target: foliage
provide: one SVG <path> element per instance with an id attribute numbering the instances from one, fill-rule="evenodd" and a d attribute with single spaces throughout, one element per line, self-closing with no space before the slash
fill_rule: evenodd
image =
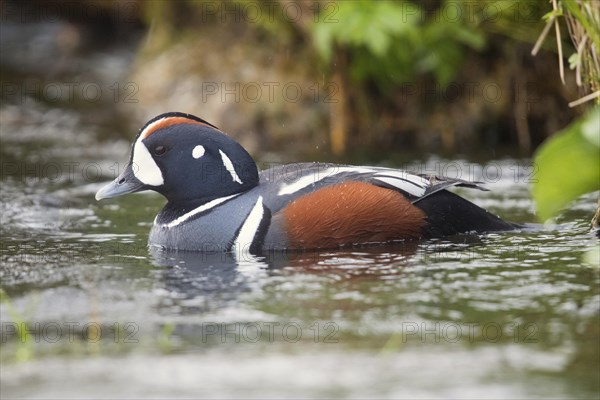
<path id="1" fill-rule="evenodd" d="M 560 2 L 552 1 L 553 10 L 541 17 L 547 22 L 532 51 L 532 55 L 536 55 L 539 48 L 553 25 L 555 27 L 557 47 L 559 59 L 559 69 L 561 80 L 564 85 L 565 81 L 563 62 L 563 54 L 559 20 L 564 19 L 568 28 L 569 34 L 575 47 L 574 53 L 567 58 L 571 69 L 575 70 L 577 86 L 584 87 L 585 91 L 592 92 L 578 100 L 568 104 L 572 107 L 582 104 L 590 100 L 596 99 L 596 103 L 600 105 L 600 57 L 597 52 L 600 47 L 600 3 L 583 0 L 573 0 Z"/>
<path id="2" fill-rule="evenodd" d="M 591 41 L 596 48 L 600 48 L 600 27 L 599 29 L 600 18 L 598 6 L 594 7 L 592 3 L 588 3 L 580 1 L 564 1 L 560 4 L 565 7 L 572 16 L 572 18 L 582 25 L 583 30 L 590 37 Z"/>
<path id="3" fill-rule="evenodd" d="M 556 215 L 562 207 L 582 194 L 600 189 L 600 106 L 596 105 L 587 115 L 573 123 L 562 132 L 545 142 L 534 157 L 539 170 L 538 179 L 533 188 L 533 195 L 537 205 L 539 219 L 546 220 Z M 593 92 L 569 105 L 575 106 L 596 98 L 596 103 L 600 105 L 600 68 L 598 56 L 598 46 L 600 46 L 600 30 L 597 25 L 600 20 L 600 6 L 596 3 L 577 0 L 573 1 L 553 2 L 553 10 L 544 16 L 547 23 L 532 53 L 536 54 L 536 49 L 543 40 L 553 23 L 556 29 L 559 58 L 559 67 L 562 81 L 565 83 L 561 56 L 562 52 L 559 35 L 560 29 L 558 18 L 565 17 L 572 41 L 576 47 L 576 53 L 568 57 L 571 68 L 576 70 L 576 81 L 579 87 L 584 80 Z M 600 199 L 599 206 L 591 225 L 597 225 L 600 212 Z"/>
<path id="4" fill-rule="evenodd" d="M 578 86 L 584 86 L 592 92 L 600 91 L 600 55 L 597 53 L 600 48 L 600 6 L 597 2 L 595 3 L 580 1 L 566 1 L 560 3 L 567 11 L 565 16 L 571 37 L 576 47 L 576 51 L 569 59 L 571 68 L 575 70 Z M 600 97 L 596 94 L 596 103 L 600 105 Z"/>
<path id="5" fill-rule="evenodd" d="M 320 18 L 312 26 L 313 36 L 316 48 L 324 61 L 331 61 L 336 48 L 340 47 L 349 51 L 351 58 L 350 73 L 353 79 L 359 82 L 371 79 L 384 88 L 392 84 L 399 84 L 409 81 L 418 74 L 432 73 L 441 85 L 446 85 L 452 80 L 462 63 L 465 46 L 477 49 L 483 48 L 485 41 L 483 33 L 474 26 L 466 22 L 463 17 L 467 13 L 457 12 L 456 18 L 440 15 L 439 11 L 428 13 L 414 3 L 390 1 L 345 1 L 337 3 L 338 9 L 334 21 L 327 18 Z"/>
<path id="6" fill-rule="evenodd" d="M 533 196 L 537 206 L 539 219 L 546 220 L 556 215 L 560 209 L 580 195 L 600 189 L 600 106 L 597 106 L 584 117 L 576 121 L 543 144 L 535 156 L 535 163 L 538 168 L 537 181 L 533 187 Z"/>

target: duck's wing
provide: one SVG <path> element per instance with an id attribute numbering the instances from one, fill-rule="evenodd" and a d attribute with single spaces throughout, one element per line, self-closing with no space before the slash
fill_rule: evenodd
<path id="1" fill-rule="evenodd" d="M 293 164 L 261 174 L 261 195 L 272 216 L 271 224 L 264 242 L 265 248 L 328 248 L 342 245 L 435 237 L 473 231 L 477 232 L 510 229 L 514 227 L 459 196 L 444 189 L 460 186 L 485 190 L 479 183 L 456 179 L 446 179 L 434 176 L 419 175 L 396 169 L 325 164 Z"/>
<path id="2" fill-rule="evenodd" d="M 485 187 L 481 186 L 482 182 L 464 180 L 441 177 L 434 175 L 416 174 L 406 171 L 387 168 L 373 168 L 373 172 L 369 172 L 363 176 L 370 183 L 379 186 L 384 187 L 402 192 L 414 204 L 440 191 L 453 187 L 464 187 L 476 189 L 484 191 L 489 191 Z"/>
<path id="3" fill-rule="evenodd" d="M 440 191 L 453 187 L 466 187 L 485 191 L 489 190 L 481 186 L 481 182 L 476 182 L 458 179 L 451 179 L 433 175 L 417 174 L 402 170 L 382 167 L 371 167 L 318 163 L 298 163 L 276 166 L 262 171 L 260 175 L 261 184 L 265 189 L 266 202 L 270 205 L 275 212 L 284 207 L 287 203 L 305 195 L 328 186 L 340 184 L 347 182 L 362 182 L 397 191 L 404 195 L 411 203 L 416 203 Z"/>

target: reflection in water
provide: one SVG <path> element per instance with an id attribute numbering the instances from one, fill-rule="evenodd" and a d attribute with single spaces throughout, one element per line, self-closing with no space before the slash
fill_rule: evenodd
<path id="1" fill-rule="evenodd" d="M 240 294 L 249 292 L 260 288 L 260 280 L 267 275 L 268 264 L 258 257 L 248 256 L 241 261 L 236 259 L 235 254 L 222 252 L 205 253 L 164 249 L 151 246 L 149 250 L 154 266 L 168 267 L 163 271 L 161 277 L 165 290 L 169 293 L 171 298 L 176 298 L 179 306 L 183 306 L 187 312 L 206 311 L 225 306 L 238 298 Z"/>
<path id="2" fill-rule="evenodd" d="M 369 248 L 344 249 L 337 251 L 279 251 L 260 256 L 256 256 L 246 253 L 241 255 L 231 252 L 198 252 L 174 250 L 150 246 L 149 251 L 154 265 L 167 268 L 162 276 L 166 289 L 176 293 L 185 298 L 217 294 L 232 299 L 238 294 L 260 288 L 260 282 L 279 270 L 285 269 L 285 274 L 315 274 L 336 275 L 349 278 L 368 277 L 375 277 L 392 273 L 417 253 L 419 241 L 381 245 Z"/>
<path id="3" fill-rule="evenodd" d="M 402 267 L 408 263 L 412 257 L 416 255 L 421 242 L 415 241 L 410 241 L 366 247 L 344 248 L 339 250 L 294 252 L 275 252 L 268 255 L 266 259 L 272 269 L 284 269 L 287 275 L 307 274 L 331 277 L 338 279 L 358 279 L 363 278 L 370 279 L 386 275 L 391 275 L 401 273 Z"/>
<path id="4" fill-rule="evenodd" d="M 243 294 L 261 295 L 263 287 L 272 283 L 271 277 L 303 275 L 349 281 L 361 279 L 367 280 L 402 274 L 403 267 L 417 252 L 419 241 L 384 245 L 368 248 L 361 248 L 332 251 L 273 252 L 263 256 L 256 256 L 246 253 L 241 255 L 229 252 L 214 252 L 210 253 L 173 250 L 150 246 L 149 251 L 153 265 L 160 267 L 168 267 L 161 270 L 159 279 L 166 298 L 159 306 L 166 308 L 176 307 L 178 311 L 187 314 L 203 312 L 211 312 L 238 304 Z"/>

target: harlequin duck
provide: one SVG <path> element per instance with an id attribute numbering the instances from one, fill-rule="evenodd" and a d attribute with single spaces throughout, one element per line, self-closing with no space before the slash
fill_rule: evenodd
<path id="1" fill-rule="evenodd" d="M 242 146 L 207 121 L 189 114 L 171 112 L 154 117 L 139 132 L 133 144 L 129 163 L 123 172 L 112 182 L 100 189 L 95 196 L 97 200 L 145 190 L 153 190 L 165 196 L 168 202 L 156 217 L 150 233 L 149 244 L 174 249 L 201 251 L 247 251 L 254 253 L 276 250 L 335 248 L 345 246 L 439 237 L 469 232 L 484 232 L 515 229 L 517 225 L 502 220 L 446 189 L 455 186 L 484 189 L 474 182 L 413 174 L 397 169 L 316 163 L 302 163 L 282 165 L 259 172 L 253 159 Z"/>

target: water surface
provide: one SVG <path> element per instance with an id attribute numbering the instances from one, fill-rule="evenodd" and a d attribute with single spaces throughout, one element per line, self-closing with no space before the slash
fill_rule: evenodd
<path id="1" fill-rule="evenodd" d="M 99 139 L 105 126 L 90 124 L 73 110 L 53 108 L 32 101 L 29 107 L 2 107 L 1 255 L 2 395 L 8 397 L 236 397 L 446 397 L 469 398 L 560 397 L 597 398 L 599 391 L 600 306 L 598 238 L 588 230 L 598 193 L 582 197 L 557 218 L 559 224 L 529 231 L 473 235 L 386 246 L 252 257 L 163 251 L 146 247 L 148 230 L 164 199 L 154 194 L 138 194 L 103 202 L 93 200 L 94 192 L 124 166 L 130 146 L 126 140 Z M 535 222 L 529 188 L 532 170 L 528 160 L 508 159 L 476 163 L 431 157 L 406 164 L 390 161 L 388 165 L 483 180 L 491 191 L 459 190 L 460 194 L 508 220 Z"/>

